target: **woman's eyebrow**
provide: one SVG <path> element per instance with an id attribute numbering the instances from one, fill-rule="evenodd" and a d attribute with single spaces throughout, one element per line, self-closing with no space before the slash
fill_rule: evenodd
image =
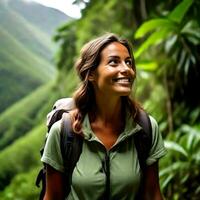
<path id="1" fill-rule="evenodd" d="M 120 56 L 114 55 L 110 55 L 112 56 L 108 56 L 108 58 L 111 58 L 120 59 Z M 131 57 L 129 56 L 124 59 L 131 59 Z"/>
<path id="2" fill-rule="evenodd" d="M 120 57 L 115 55 L 110 55 L 112 56 L 108 56 L 108 58 L 111 58 L 120 59 Z"/>

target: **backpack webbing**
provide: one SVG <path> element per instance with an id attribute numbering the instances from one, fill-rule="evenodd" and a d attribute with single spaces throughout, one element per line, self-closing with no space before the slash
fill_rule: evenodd
<path id="1" fill-rule="evenodd" d="M 134 136 L 134 141 L 136 148 L 140 166 L 143 172 L 145 170 L 146 166 L 146 159 L 147 159 L 151 148 L 152 138 L 152 128 L 149 116 L 148 115 L 146 112 L 140 109 L 137 114 L 135 120 L 142 128 L 141 130 L 137 132 Z"/>
<path id="2" fill-rule="evenodd" d="M 139 163 L 141 170 L 141 178 L 139 188 L 137 193 L 135 197 L 135 200 L 142 200 L 143 198 L 144 193 L 143 191 L 144 187 L 145 171 L 147 166 L 146 163 L 147 158 L 148 158 L 152 143 L 152 128 L 151 124 L 150 119 L 146 112 L 142 110 L 139 110 L 136 116 L 136 117 L 135 121 L 143 128 L 135 134 L 134 137 L 134 142 L 137 152 Z"/>
<path id="3" fill-rule="evenodd" d="M 61 151 L 64 163 L 66 180 L 67 180 L 66 185 L 66 191 L 65 195 L 67 196 L 69 193 L 71 188 L 72 174 L 78 160 L 82 151 L 83 137 L 80 135 L 74 133 L 72 129 L 70 116 L 69 113 L 63 113 L 61 124 L 61 137 L 60 141 Z"/>

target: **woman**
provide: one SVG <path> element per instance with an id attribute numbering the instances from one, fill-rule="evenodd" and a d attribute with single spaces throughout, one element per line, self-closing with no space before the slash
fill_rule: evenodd
<path id="1" fill-rule="evenodd" d="M 133 135 L 141 128 L 134 120 L 137 112 L 140 107 L 137 103 L 130 98 L 131 93 L 136 74 L 136 70 L 131 47 L 127 40 L 121 39 L 117 36 L 113 34 L 106 34 L 86 44 L 82 49 L 80 58 L 76 64 L 76 69 L 81 80 L 81 84 L 75 93 L 74 98 L 76 108 L 70 112 L 72 126 L 75 134 L 82 134 L 84 138 L 82 152 L 73 172 L 71 190 L 68 197 L 64 197 L 65 186 L 65 182 L 63 174 L 64 170 L 63 161 L 60 149 L 60 121 L 54 124 L 49 134 L 43 156 L 42 160 L 47 166 L 47 175 L 46 200 L 73 199 L 80 200 L 111 199 L 130 200 L 135 199 L 140 183 L 140 172 L 141 172 L 133 139 Z M 162 157 L 166 152 L 156 121 L 150 116 L 152 128 L 152 145 L 149 156 L 146 162 L 147 167 L 142 188 L 142 197 L 139 199 L 152 200 L 161 200 L 162 196 L 160 191 L 158 173 L 158 159 Z M 104 197 L 106 177 L 103 165 L 105 158 L 109 161 L 109 165 L 110 177 L 109 181 L 110 187 L 109 197 Z"/>

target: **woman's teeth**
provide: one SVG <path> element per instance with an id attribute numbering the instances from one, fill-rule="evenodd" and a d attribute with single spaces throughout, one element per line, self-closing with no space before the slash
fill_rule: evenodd
<path id="1" fill-rule="evenodd" d="M 130 78 L 117 78 L 113 80 L 116 82 L 121 83 L 129 83 L 130 82 Z"/>

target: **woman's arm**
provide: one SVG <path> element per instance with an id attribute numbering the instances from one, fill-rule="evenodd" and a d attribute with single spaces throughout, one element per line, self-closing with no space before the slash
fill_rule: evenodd
<path id="1" fill-rule="evenodd" d="M 47 171 L 46 176 L 46 191 L 45 195 L 44 200 L 64 200 L 65 198 L 65 194 L 64 190 L 65 186 L 64 178 L 64 174 L 56 170 L 49 165 L 47 163 L 46 168 Z"/>
<path id="2" fill-rule="evenodd" d="M 144 200 L 163 200 L 162 194 L 161 194 L 159 182 L 158 167 L 158 161 L 153 164 L 147 167 L 144 177 L 144 196 L 145 194 Z"/>

